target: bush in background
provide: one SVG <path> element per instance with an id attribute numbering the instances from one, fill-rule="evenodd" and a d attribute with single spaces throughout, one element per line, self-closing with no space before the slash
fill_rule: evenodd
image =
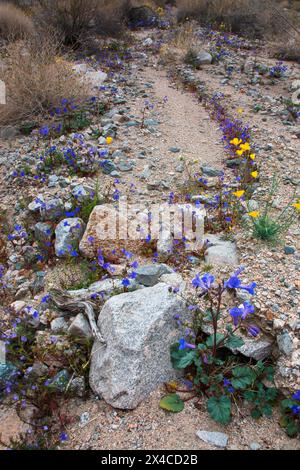
<path id="1" fill-rule="evenodd" d="M 275 57 L 281 60 L 285 60 L 294 61 L 300 63 L 300 38 L 298 37 L 297 39 L 290 41 L 285 44 L 280 44 L 275 48 L 274 53 L 274 57 Z"/>
<path id="2" fill-rule="evenodd" d="M 85 96 L 85 91 L 83 85 L 75 75 L 70 64 L 63 59 L 58 57 L 59 49 L 58 44 L 53 37 L 49 37 L 45 36 L 29 40 L 12 43 L 7 46 L 7 58 L 6 67 L 0 73 L 0 79 L 4 81 L 6 85 L 7 103 L 4 105 L 0 105 L 0 125 L 15 124 L 25 121 L 33 120 L 41 115 L 48 113 L 50 108 L 60 104 L 62 99 L 74 100 L 78 101 Z"/>
<path id="3" fill-rule="evenodd" d="M 98 2 L 97 0 L 40 0 L 36 13 L 37 17 L 37 22 L 42 26 L 51 27 L 58 32 L 64 44 L 74 46 L 79 45 L 90 33 L 92 22 L 94 18 Z"/>
<path id="4" fill-rule="evenodd" d="M 7 40 L 12 40 L 21 39 L 31 35 L 34 33 L 34 26 L 32 20 L 20 9 L 13 4 L 5 3 L 0 3 L 0 38 Z"/>
<path id="5" fill-rule="evenodd" d="M 181 22 L 188 18 L 196 19 L 207 24 L 218 25 L 222 24 L 224 28 L 234 33 L 238 33 L 252 37 L 261 37 L 267 33 L 273 34 L 278 28 L 278 22 L 274 16 L 272 9 L 259 0 L 182 0 L 178 3 L 178 21 Z"/>

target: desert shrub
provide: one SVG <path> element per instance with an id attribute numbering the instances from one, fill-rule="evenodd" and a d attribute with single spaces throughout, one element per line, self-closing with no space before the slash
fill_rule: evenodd
<path id="1" fill-rule="evenodd" d="M 130 0 L 116 0 L 112 2 L 109 0 L 98 0 L 97 5 L 96 11 L 93 19 L 94 25 L 94 31 L 101 36 L 108 37 L 120 37 L 124 35 L 125 29 L 125 20 L 126 14 L 130 7 Z"/>
<path id="2" fill-rule="evenodd" d="M 59 35 L 63 43 L 68 46 L 77 47 L 86 42 L 96 33 L 102 36 L 118 37 L 122 35 L 124 31 L 124 19 L 126 12 L 130 7 L 130 0 L 116 0 L 112 1 L 108 0 L 39 0 L 39 6 L 36 10 L 36 22 L 43 26 L 44 25 L 51 26 Z"/>
<path id="3" fill-rule="evenodd" d="M 0 105 L 0 124 L 15 124 L 32 120 L 49 112 L 50 108 L 56 105 L 60 105 L 63 99 L 78 101 L 85 96 L 85 90 L 82 84 L 75 75 L 70 64 L 62 58 L 58 57 L 59 49 L 58 45 L 53 40 L 45 36 L 41 38 L 16 42 L 7 46 L 7 52 L 6 66 L 4 70 L 0 72 L 0 78 L 6 83 L 6 91 L 7 103 L 4 105 Z"/>
<path id="4" fill-rule="evenodd" d="M 32 21 L 23 11 L 12 4 L 6 3 L 0 3 L 0 38 L 8 40 L 22 39 L 24 37 L 32 35 L 34 31 L 34 26 Z"/>
<path id="5" fill-rule="evenodd" d="M 97 0 L 40 0 L 39 3 L 36 14 L 38 24 L 50 26 L 58 32 L 64 44 L 74 46 L 79 45 L 90 33 L 91 28 L 98 2 Z"/>
<path id="6" fill-rule="evenodd" d="M 224 28 L 235 33 L 241 33 L 250 36 L 260 37 L 268 32 L 273 33 L 278 25 L 271 9 L 266 7 L 263 2 L 256 0 L 181 0 L 178 12 L 178 21 L 183 21 L 187 18 L 194 18 L 204 23 L 220 25 L 222 24 Z"/>
<path id="7" fill-rule="evenodd" d="M 300 40 L 298 36 L 297 39 L 290 41 L 285 44 L 279 44 L 275 47 L 273 52 L 275 57 L 282 60 L 296 61 L 296 62 L 300 63 Z"/>

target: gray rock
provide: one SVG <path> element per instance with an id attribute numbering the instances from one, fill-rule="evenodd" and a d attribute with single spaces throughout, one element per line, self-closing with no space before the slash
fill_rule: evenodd
<path id="1" fill-rule="evenodd" d="M 265 339 L 255 339 L 243 338 L 245 344 L 241 347 L 236 350 L 247 357 L 255 359 L 257 361 L 266 359 L 271 354 L 273 345 L 272 341 Z"/>
<path id="2" fill-rule="evenodd" d="M 133 166 L 133 162 L 127 161 L 120 161 L 117 165 L 118 170 L 122 172 L 125 172 L 132 171 L 134 164 Z"/>
<path id="3" fill-rule="evenodd" d="M 211 54 L 205 51 L 201 51 L 197 54 L 197 58 L 196 58 L 198 66 L 199 65 L 207 65 L 211 64 L 213 59 Z"/>
<path id="4" fill-rule="evenodd" d="M 51 242 L 52 238 L 54 234 L 54 231 L 51 225 L 47 223 L 39 222 L 34 227 L 35 240 L 39 242 L 45 242 L 43 243 Z"/>
<path id="5" fill-rule="evenodd" d="M 18 370 L 13 364 L 9 363 L 0 363 L 0 391 L 4 389 L 6 387 L 6 383 L 9 382 L 13 382 L 16 377 L 17 377 L 18 371 Z"/>
<path id="6" fill-rule="evenodd" d="M 196 432 L 196 434 L 199 438 L 205 442 L 221 448 L 226 448 L 226 447 L 228 443 L 228 435 L 223 433 L 217 432 L 211 432 L 203 430 L 200 430 Z"/>
<path id="7" fill-rule="evenodd" d="M 85 229 L 85 225 L 83 221 L 79 218 L 69 218 L 61 221 L 57 226 L 55 230 L 55 252 L 58 257 L 64 257 L 69 254 L 72 249 L 78 249 L 80 241 L 83 235 Z"/>
<path id="8" fill-rule="evenodd" d="M 284 252 L 286 255 L 290 255 L 295 253 L 296 249 L 294 247 L 290 246 L 285 246 L 284 248 Z"/>
<path id="9" fill-rule="evenodd" d="M 290 335 L 287 331 L 285 331 L 278 335 L 277 336 L 277 342 L 279 350 L 284 354 L 288 356 L 291 355 L 294 349 L 293 341 Z"/>
<path id="10" fill-rule="evenodd" d="M 158 283 L 160 277 L 164 274 L 172 273 L 173 269 L 164 264 L 152 264 L 150 265 L 146 265 L 138 267 L 135 271 L 137 275 L 136 277 L 136 281 L 141 284 L 147 287 L 151 287 Z"/>
<path id="11" fill-rule="evenodd" d="M 51 330 L 55 333 L 62 333 L 67 332 L 68 328 L 68 324 L 64 318 L 63 317 L 59 317 L 51 321 Z"/>
<path id="12" fill-rule="evenodd" d="M 176 147 L 170 147 L 169 150 L 170 152 L 174 153 L 178 153 L 182 150 L 180 148 Z"/>
<path id="13" fill-rule="evenodd" d="M 48 387 L 52 390 L 58 391 L 58 392 L 62 393 L 66 392 L 69 383 L 71 378 L 69 372 L 66 370 L 62 370 L 56 374 L 53 378 L 52 380 L 48 381 Z"/>
<path id="14" fill-rule="evenodd" d="M 213 177 L 217 177 L 222 176 L 223 172 L 222 170 L 215 169 L 211 167 L 207 166 L 201 166 L 202 173 L 206 176 Z"/>
<path id="15" fill-rule="evenodd" d="M 157 243 L 157 251 L 159 258 L 160 261 L 166 261 L 170 256 L 173 252 L 173 237 L 170 231 L 163 231 L 165 232 L 161 233 Z"/>
<path id="16" fill-rule="evenodd" d="M 120 279 L 107 279 L 102 281 L 98 281 L 95 283 L 91 284 L 88 288 L 84 289 L 74 290 L 68 291 L 68 295 L 75 299 L 82 300 L 89 300 L 97 298 L 104 299 L 106 300 L 108 298 L 113 294 L 119 294 L 124 292 L 124 287 Z M 136 290 L 142 287 L 136 283 L 135 280 L 131 280 L 131 285 L 126 289 L 130 291 Z"/>
<path id="17" fill-rule="evenodd" d="M 81 202 L 85 202 L 91 200 L 94 194 L 94 192 L 92 188 L 82 185 L 77 185 L 73 188 L 72 193 L 72 194 L 77 201 L 83 203 Z"/>
<path id="18" fill-rule="evenodd" d="M 173 289 L 178 289 L 178 293 L 182 293 L 185 291 L 186 287 L 186 283 L 183 279 L 181 275 L 179 273 L 173 272 L 175 273 L 168 274 L 164 274 L 160 277 L 159 281 L 164 283 L 166 284 Z"/>
<path id="19" fill-rule="evenodd" d="M 56 220 L 60 218 L 64 213 L 64 205 L 62 200 L 58 198 L 54 199 L 52 199 L 46 202 L 40 206 L 40 212 L 42 220 Z"/>
<path id="20" fill-rule="evenodd" d="M 216 235 L 206 234 L 204 238 L 209 240 L 210 244 L 205 253 L 205 262 L 210 265 L 231 265 L 235 266 L 239 264 L 236 246 L 233 242 L 221 239 L 221 237 Z"/>
<path id="21" fill-rule="evenodd" d="M 59 177 L 56 175 L 50 175 L 48 179 L 48 187 L 54 187 L 58 184 L 59 180 Z"/>
<path id="22" fill-rule="evenodd" d="M 81 398 L 85 396 L 86 390 L 86 386 L 84 377 L 76 377 L 71 381 L 69 389 L 72 393 Z"/>
<path id="23" fill-rule="evenodd" d="M 105 304 L 99 316 L 98 325 L 107 343 L 106 347 L 95 341 L 91 356 L 90 379 L 90 385 L 93 391 L 114 407 L 122 409 L 133 409 L 162 383 L 175 378 L 176 373 L 171 364 L 169 350 L 171 344 L 178 341 L 180 334 L 173 320 L 174 314 L 185 315 L 185 303 L 181 297 L 169 292 L 168 284 L 160 283 L 153 287 L 112 297 Z"/>
<path id="24" fill-rule="evenodd" d="M 88 321 L 84 315 L 80 313 L 76 317 L 71 324 L 68 330 L 69 335 L 75 338 L 80 342 L 86 343 L 86 342 L 91 340 L 93 337 L 91 329 Z"/>
<path id="25" fill-rule="evenodd" d="M 250 448 L 250 449 L 255 451 L 260 450 L 262 446 L 258 443 L 256 442 L 252 442 L 252 444 L 251 442 L 249 446 Z"/>
<path id="26" fill-rule="evenodd" d="M 111 174 L 112 172 L 117 170 L 117 168 L 113 161 L 109 160 L 104 160 L 106 161 L 101 162 L 101 167 L 104 174 Z"/>

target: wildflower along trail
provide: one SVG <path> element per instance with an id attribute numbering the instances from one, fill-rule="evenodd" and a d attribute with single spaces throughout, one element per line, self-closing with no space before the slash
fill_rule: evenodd
<path id="1" fill-rule="evenodd" d="M 11 405 L 0 409 L 0 433 L 5 444 L 20 431 L 28 431 L 28 421 L 37 419 L 33 446 L 48 444 L 69 449 L 214 449 L 215 445 L 232 449 L 267 448 L 299 448 L 297 441 L 288 439 L 284 426 L 294 435 L 299 395 L 299 348 L 297 311 L 299 307 L 299 140 L 293 126 L 283 124 L 284 103 L 276 97 L 288 94 L 289 85 L 280 74 L 297 75 L 297 70 L 286 70 L 270 61 L 263 79 L 255 67 L 246 75 L 241 64 L 250 52 L 238 38 L 199 29 L 192 39 L 207 54 L 200 70 L 186 63 L 186 50 L 181 50 L 177 30 L 150 30 L 133 33 L 133 41 L 129 48 L 114 44 L 97 57 L 75 67 L 105 79 L 83 105 L 65 99 L 28 135 L 19 136 L 12 142 L 0 141 L 1 205 L 7 210 L 0 219 L 5 249 L 0 254 L 1 318 L 10 361 L 17 362 L 3 372 L 6 376 L 0 391 Z M 205 233 L 201 247 L 190 251 L 190 240 L 168 236 L 159 243 L 147 236 L 122 242 L 100 239 L 98 227 L 102 207 L 113 217 L 113 209 L 125 199 L 151 221 L 151 204 L 189 207 Z M 294 392 L 282 411 L 278 406 L 281 387 Z M 58 288 L 68 292 L 63 299 L 76 308 L 63 308 L 64 302 L 55 302 Z M 88 306 L 93 329 L 77 306 Z M 174 368 L 184 370 L 184 380 L 177 381 Z M 222 445 L 210 434 L 222 432 Z M 276 236 L 267 244 L 271 226 Z M 157 377 L 166 377 L 166 384 L 156 383 Z M 94 315 L 100 319 L 95 329 Z M 208 50 L 215 63 L 207 59 Z M 142 379 L 135 370 L 143 370 Z"/>

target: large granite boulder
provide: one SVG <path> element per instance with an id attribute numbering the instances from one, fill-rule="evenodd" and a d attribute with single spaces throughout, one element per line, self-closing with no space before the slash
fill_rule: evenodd
<path id="1" fill-rule="evenodd" d="M 115 296 L 109 299 L 105 304 L 99 316 L 98 325 L 106 342 L 106 346 L 96 341 L 93 346 L 90 373 L 90 385 L 93 391 L 114 407 L 122 409 L 133 409 L 154 390 L 162 383 L 175 378 L 176 373 L 172 366 L 170 358 L 170 345 L 179 340 L 180 332 L 175 325 L 174 314 L 184 315 L 186 306 L 183 299 L 170 291 L 169 285 L 160 283 L 155 286 Z"/>

